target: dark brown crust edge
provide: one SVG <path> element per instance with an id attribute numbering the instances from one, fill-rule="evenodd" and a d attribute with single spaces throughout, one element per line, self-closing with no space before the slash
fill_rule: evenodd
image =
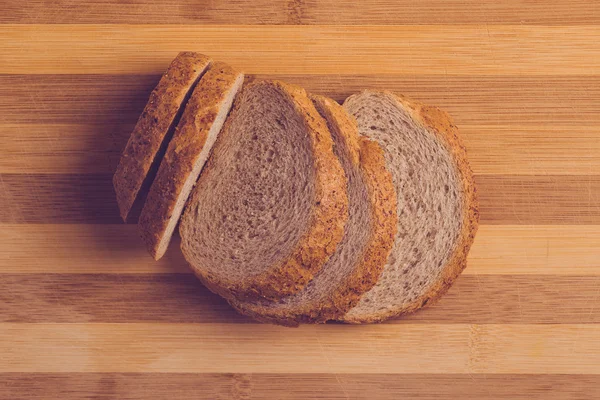
<path id="1" fill-rule="evenodd" d="M 433 106 L 428 106 L 411 100 L 403 96 L 388 92 L 383 92 L 397 99 L 400 106 L 408 110 L 415 120 L 419 122 L 436 135 L 445 145 L 450 152 L 459 173 L 464 192 L 463 213 L 463 220 L 462 229 L 454 251 L 445 267 L 439 280 L 424 294 L 407 306 L 375 316 L 358 319 L 344 319 L 343 322 L 357 324 L 382 322 L 388 319 L 410 313 L 428 305 L 432 305 L 443 296 L 466 267 L 467 263 L 467 256 L 475 237 L 479 223 L 479 206 L 476 187 L 474 182 L 472 170 L 469 164 L 466 149 L 459 136 L 458 129 L 449 115 L 445 111 Z"/>
<path id="2" fill-rule="evenodd" d="M 190 52 L 180 52 L 171 63 L 150 96 L 148 101 L 134 128 L 122 155 L 113 178 L 113 183 L 121 218 L 126 221 L 142 187 L 146 184 L 153 165 L 159 161 L 161 147 L 165 145 L 176 123 L 178 113 L 185 105 L 186 97 L 207 68 L 210 63 L 209 57 L 198 53 Z"/>
<path id="3" fill-rule="evenodd" d="M 325 122 L 313 105 L 304 89 L 279 81 L 255 81 L 247 85 L 273 85 L 286 95 L 304 121 L 313 146 L 316 173 L 315 192 L 315 206 L 312 213 L 310 226 L 298 243 L 289 258 L 279 265 L 264 273 L 240 283 L 229 282 L 226 277 L 221 277 L 204 272 L 200 266 L 195 266 L 190 262 L 182 240 L 182 250 L 194 272 L 205 285 L 210 290 L 230 300 L 243 301 L 251 301 L 261 299 L 277 299 L 296 293 L 302 289 L 320 269 L 335 250 L 343 235 L 344 226 L 348 216 L 347 182 L 343 168 L 333 152 L 333 140 Z M 211 162 L 206 167 L 211 168 Z"/>
<path id="4" fill-rule="evenodd" d="M 188 102 L 175 133 L 164 156 L 141 213 L 138 224 L 140 234 L 153 258 L 157 260 L 161 258 L 163 254 L 159 252 L 159 246 L 164 234 L 171 219 L 180 217 L 172 215 L 187 180 L 194 168 L 195 161 L 205 145 L 208 134 L 213 124 L 226 96 L 233 86 L 241 73 L 223 62 L 215 62 L 201 79 Z"/>
<path id="5" fill-rule="evenodd" d="M 328 124 L 330 130 L 336 130 L 342 137 L 348 149 L 351 159 L 359 168 L 368 193 L 373 223 L 370 237 L 360 260 L 352 273 L 341 281 L 330 297 L 318 304 L 311 302 L 302 304 L 291 313 L 282 312 L 278 310 L 268 313 L 262 313 L 254 307 L 249 307 L 247 302 L 230 301 L 231 305 L 238 311 L 259 321 L 293 327 L 303 323 L 322 323 L 339 318 L 358 303 L 362 295 L 374 286 L 382 271 L 393 245 L 397 227 L 397 200 L 391 174 L 386 168 L 383 151 L 378 144 L 359 135 L 356 121 L 335 101 L 322 96 L 312 95 L 310 97 L 318 110 Z"/>

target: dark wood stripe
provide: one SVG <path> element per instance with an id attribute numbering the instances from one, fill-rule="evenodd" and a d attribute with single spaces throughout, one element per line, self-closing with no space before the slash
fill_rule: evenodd
<path id="1" fill-rule="evenodd" d="M 0 75 L 0 117 L 4 123 L 19 123 L 34 122 L 47 123 L 52 122 L 63 123 L 78 122 L 101 123 L 105 125 L 125 123 L 134 124 L 142 111 L 151 92 L 161 77 L 157 75 L 139 75 L 130 77 L 123 75 Z"/>
<path id="2" fill-rule="evenodd" d="M 0 322 L 40 322 L 63 323 L 88 322 L 123 323 L 142 322 L 189 323 L 246 323 L 251 321 L 235 312 L 226 302 L 206 289 L 190 274 L 0 274 Z M 504 275 L 463 275 L 438 304 L 414 314 L 388 323 L 493 324 L 585 324 L 600 323 L 600 309 L 596 306 L 600 300 L 600 276 Z"/>
<path id="3" fill-rule="evenodd" d="M 78 3 L 76 7 L 68 0 L 46 2 L 39 0 L 24 2 L 9 0 L 3 6 L 3 12 L 0 18 L 1 23 L 73 24 L 90 23 L 167 24 L 393 24 L 468 24 L 477 23 L 500 24 L 550 24 L 567 25 L 600 23 L 599 5 L 596 0 L 547 0 L 543 2 L 524 2 L 517 0 L 507 0 L 500 2 L 492 0 L 455 0 L 451 1 L 429 0 L 416 2 L 409 0 L 373 0 L 361 1 L 360 6 L 350 0 L 321 1 L 315 0 L 215 0 L 208 2 L 200 2 L 192 0 L 168 0 L 150 3 L 142 0 L 134 0 L 123 3 L 106 0 Z"/>
<path id="4" fill-rule="evenodd" d="M 0 223 L 116 223 L 121 222 L 118 211 L 111 175 L 68 175 L 18 174 L 0 174 Z"/>
<path id="5" fill-rule="evenodd" d="M 484 175 L 475 177 L 480 201 L 481 222 L 488 224 L 548 224 L 600 224 L 600 176 L 572 176 L 568 175 L 556 176 L 527 176 L 509 175 L 505 176 Z"/>
<path id="6" fill-rule="evenodd" d="M 542 125 L 475 125 L 461 124 L 460 132 L 467 149 L 472 169 L 476 175 L 594 175 L 600 172 L 600 125 L 556 125 L 550 122 Z M 100 174 L 113 172 L 135 124 L 86 124 L 22 123 L 17 124 L 0 124 L 0 141 L 3 145 L 0 155 L 0 173 Z"/>
<path id="7" fill-rule="evenodd" d="M 132 400 L 173 399 L 304 399 L 313 398 L 334 400 L 341 399 L 413 399 L 428 400 L 451 399 L 474 400 L 559 400 L 592 399 L 600 397 L 600 375 L 518 374 L 321 374 L 205 374 L 179 373 L 1 373 L 0 378 L 0 398 L 16 400 L 36 398 L 70 400 L 113 399 Z"/>
<path id="8" fill-rule="evenodd" d="M 258 78 L 277 78 L 301 85 L 310 91 L 327 95 L 341 101 L 349 95 L 367 88 L 384 89 L 406 94 L 420 101 L 443 107 L 452 114 L 458 124 L 483 125 L 531 125 L 552 123 L 567 125 L 600 125 L 600 76 L 479 76 L 349 75 L 262 75 Z M 124 123 L 128 127 L 135 123 L 159 77 L 150 75 L 0 75 L 0 123 L 94 123 L 103 124 L 107 134 L 113 131 L 122 132 Z"/>
<path id="9" fill-rule="evenodd" d="M 580 176 L 568 175 L 546 176 L 496 175 L 482 175 L 475 177 L 480 199 L 481 222 L 485 224 L 517 224 L 559 225 L 570 224 L 580 225 L 587 224 L 600 224 L 600 175 Z M 111 175 L 103 174 L 0 174 L 0 223 L 119 223 L 120 219 L 118 215 Z M 133 214 L 133 222 L 137 218 Z"/>
<path id="10" fill-rule="evenodd" d="M 0 322 L 141 322 L 145 321 L 172 322 L 242 322 L 248 320 L 235 312 L 222 298 L 209 292 L 192 274 L 130 274 L 126 275 L 108 274 L 21 274 L 0 274 Z"/>
<path id="11" fill-rule="evenodd" d="M 531 275 L 462 275 L 440 302 L 433 306 L 388 323 L 403 323 L 407 321 L 455 323 L 492 324 L 557 324 L 572 323 L 583 324 L 600 323 L 600 310 L 596 310 L 596 306 L 600 300 L 600 277 L 596 276 L 579 277 L 575 276 Z"/>
<path id="12" fill-rule="evenodd" d="M 16 124 L 0 124 L 0 143 L 4 144 L 0 151 L 0 173 L 114 173 L 126 144 L 136 123 L 107 123 L 53 124 L 44 122 L 35 124 L 20 123 Z M 480 128 L 476 126 L 476 132 L 481 132 Z M 479 157 L 486 157 L 483 153 Z M 487 132 L 488 138 L 491 133 Z"/>

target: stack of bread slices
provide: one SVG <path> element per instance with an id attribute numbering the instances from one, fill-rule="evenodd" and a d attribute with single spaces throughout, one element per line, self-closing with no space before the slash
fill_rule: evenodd
<path id="1" fill-rule="evenodd" d="M 156 260 L 163 256 L 178 225 L 181 238 L 181 249 L 192 270 L 210 290 L 224 297 L 235 309 L 260 321 L 292 326 L 336 320 L 351 323 L 377 322 L 413 311 L 440 298 L 466 266 L 467 255 L 478 226 L 478 208 L 473 176 L 456 127 L 446 112 L 410 100 L 394 92 L 365 90 L 346 99 L 342 106 L 335 101 L 280 81 L 250 80 L 231 66 L 197 53 L 182 52 L 171 63 L 152 94 L 126 146 L 113 180 L 122 219 L 127 220 L 135 203 L 142 206 L 138 226 L 149 251 Z"/>

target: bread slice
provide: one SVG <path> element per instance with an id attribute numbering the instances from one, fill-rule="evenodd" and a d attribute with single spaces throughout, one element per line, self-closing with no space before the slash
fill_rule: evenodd
<path id="1" fill-rule="evenodd" d="M 360 133 L 377 141 L 384 149 L 387 167 L 391 171 L 398 198 L 398 228 L 394 246 L 377 284 L 361 298 L 360 302 L 343 317 L 344 321 L 354 323 L 375 322 L 413 311 L 435 300 L 445 292 L 465 267 L 467 254 L 472 243 L 478 226 L 478 206 L 472 172 L 469 166 L 465 149 L 459 138 L 457 129 L 448 115 L 439 109 L 419 104 L 388 92 L 367 91 L 348 97 L 343 106 L 357 119 Z"/>
<path id="2" fill-rule="evenodd" d="M 150 184 L 162 155 L 171 137 L 189 93 L 208 67 L 210 60 L 206 55 L 190 52 L 181 52 L 174 59 L 151 94 L 150 98 L 131 135 L 123 153 L 113 178 L 113 182 L 121 217 L 126 221 L 142 187 Z"/>
<path id="3" fill-rule="evenodd" d="M 303 323 L 321 323 L 342 317 L 348 310 L 357 304 L 362 294 L 375 284 L 384 266 L 393 244 L 397 226 L 396 205 L 396 195 L 391 175 L 386 169 L 383 151 L 377 143 L 359 136 L 356 122 L 336 101 L 320 96 L 310 96 L 314 104 L 327 123 L 334 142 L 334 152 L 340 161 L 348 180 L 349 219 L 346 224 L 343 237 L 335 252 L 305 288 L 296 294 L 277 301 L 231 302 L 234 307 L 243 313 L 261 321 L 293 326 Z"/>
<path id="4" fill-rule="evenodd" d="M 345 173 L 333 152 L 333 142 L 325 121 L 319 114 L 303 89 L 277 81 L 256 81 L 247 85 L 240 95 L 188 204 L 180 225 L 181 245 L 185 257 L 194 271 L 209 289 L 229 299 L 250 300 L 261 298 L 275 299 L 298 292 L 309 282 L 333 253 L 343 234 L 344 226 L 348 216 Z"/>
<path id="5" fill-rule="evenodd" d="M 224 123 L 236 95 L 243 83 L 244 75 L 223 62 L 214 62 L 197 85 L 192 94 L 166 152 L 150 190 L 138 223 L 142 236 L 151 255 L 157 260 L 163 256 L 167 248 L 184 206 L 203 167 L 211 149 Z"/>

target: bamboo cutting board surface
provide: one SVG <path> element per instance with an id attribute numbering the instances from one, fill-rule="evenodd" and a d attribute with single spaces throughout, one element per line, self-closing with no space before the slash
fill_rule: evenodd
<path id="1" fill-rule="evenodd" d="M 166 398 L 255 399 L 321 398 L 326 399 L 600 399 L 600 4 L 597 0 L 545 1 L 505 0 L 370 0 L 360 1 L 276 0 L 148 1 L 3 1 L 0 17 L 0 399 L 162 399 Z M 110 179 L 131 130 L 160 74 L 179 50 L 198 50 L 261 77 L 284 79 L 339 100 L 363 88 L 388 88 L 449 110 L 463 133 L 480 193 L 481 225 L 466 271 L 439 304 L 400 320 L 369 326 L 324 325 L 293 329 L 257 324 L 237 314 L 190 276 L 176 242 L 160 262 L 153 262 L 143 249 L 134 226 L 120 223 Z"/>

